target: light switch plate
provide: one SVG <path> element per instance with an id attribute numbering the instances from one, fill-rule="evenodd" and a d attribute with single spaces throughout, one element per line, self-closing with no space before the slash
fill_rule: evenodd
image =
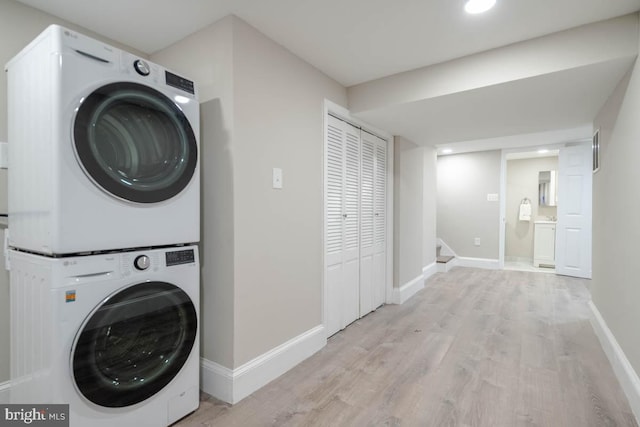
<path id="1" fill-rule="evenodd" d="M 499 200 L 499 194 L 495 193 L 491 193 L 487 194 L 487 201 L 494 202 L 500 201 Z"/>
<path id="2" fill-rule="evenodd" d="M 282 189 L 283 187 L 283 176 L 282 169 L 280 168 L 273 168 L 273 177 L 272 175 L 273 181 L 273 188 L 276 189 Z"/>

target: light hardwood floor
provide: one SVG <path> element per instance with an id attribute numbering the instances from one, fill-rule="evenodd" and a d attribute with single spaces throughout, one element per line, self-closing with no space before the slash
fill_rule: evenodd
<path id="1" fill-rule="evenodd" d="M 427 281 L 425 289 L 401 306 L 384 306 L 330 338 L 327 346 L 315 355 L 234 406 L 226 404 L 204 395 L 199 410 L 176 425 L 182 427 L 209 426 L 474 426 L 501 427 L 538 426 L 568 427 L 637 426 L 631 410 L 588 320 L 588 281 L 540 273 L 455 268 L 447 273 L 439 273 Z"/>

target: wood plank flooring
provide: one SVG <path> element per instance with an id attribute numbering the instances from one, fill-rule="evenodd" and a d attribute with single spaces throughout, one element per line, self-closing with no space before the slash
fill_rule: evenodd
<path id="1" fill-rule="evenodd" d="M 510 427 L 541 426 L 564 427 L 637 426 L 626 399 L 588 320 L 588 281 L 540 273 L 455 268 L 449 272 L 437 274 L 427 281 L 425 289 L 401 306 L 384 306 L 330 338 L 327 347 L 233 407 L 203 394 L 200 409 L 175 425 L 180 427 L 227 426 L 410 426 Z"/>

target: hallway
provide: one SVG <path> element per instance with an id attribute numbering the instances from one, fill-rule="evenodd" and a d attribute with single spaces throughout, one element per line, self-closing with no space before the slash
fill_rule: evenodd
<path id="1" fill-rule="evenodd" d="M 540 426 L 636 426 L 631 410 L 589 322 L 587 280 L 518 271 L 496 271 L 454 267 L 449 273 L 438 273 L 427 282 L 425 289 L 405 304 L 385 306 L 331 337 L 326 348 L 233 407 L 205 396 L 198 411 L 176 425 L 182 426 L 367 426 L 372 425 L 413 426 L 485 426 L 489 427 Z"/>

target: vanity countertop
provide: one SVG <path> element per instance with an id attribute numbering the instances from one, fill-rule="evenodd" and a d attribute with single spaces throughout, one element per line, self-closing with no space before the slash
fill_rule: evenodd
<path id="1" fill-rule="evenodd" d="M 545 220 L 539 219 L 541 220 L 535 220 L 534 223 L 537 224 L 555 224 L 558 222 L 554 220 Z"/>

